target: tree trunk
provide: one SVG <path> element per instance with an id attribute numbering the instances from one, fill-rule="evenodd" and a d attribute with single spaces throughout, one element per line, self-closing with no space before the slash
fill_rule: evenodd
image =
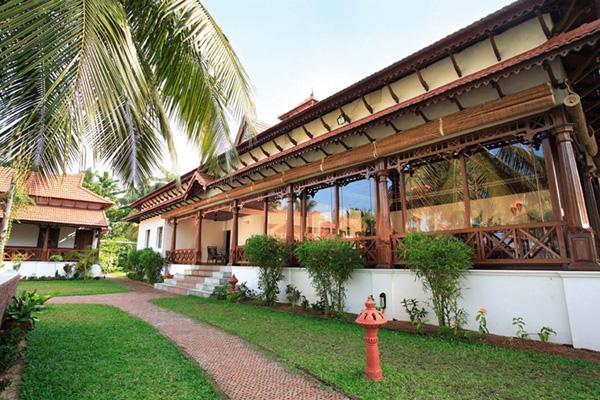
<path id="1" fill-rule="evenodd" d="M 11 177 L 9 189 L 3 210 L 3 217 L 0 223 L 0 265 L 3 265 L 5 242 L 6 244 L 9 225 L 13 203 L 16 187 L 16 183 L 14 177 Z"/>

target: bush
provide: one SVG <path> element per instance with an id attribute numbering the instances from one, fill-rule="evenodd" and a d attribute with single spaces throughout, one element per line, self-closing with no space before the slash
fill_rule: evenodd
<path id="1" fill-rule="evenodd" d="M 290 284 L 289 283 L 286 287 L 286 298 L 290 304 L 292 309 L 293 309 L 300 300 L 301 296 L 301 292 L 294 285 Z"/>
<path id="2" fill-rule="evenodd" d="M 131 279 L 138 280 L 142 281 L 144 277 L 144 270 L 140 262 L 140 257 L 141 251 L 133 250 L 128 253 L 126 264 L 126 268 L 127 276 Z"/>
<path id="3" fill-rule="evenodd" d="M 161 255 L 153 250 L 149 248 L 140 251 L 139 260 L 141 267 L 143 271 L 144 279 L 147 283 L 153 284 L 161 281 L 161 271 L 165 263 L 165 261 Z"/>
<path id="4" fill-rule="evenodd" d="M 62 255 L 58 254 L 55 254 L 49 257 L 49 261 L 56 262 L 60 262 L 64 261 L 64 259 Z"/>
<path id="5" fill-rule="evenodd" d="M 353 270 L 363 265 L 359 251 L 353 248 L 351 243 L 337 238 L 331 238 L 315 241 L 306 241 L 298 246 L 295 253 L 302 266 L 306 268 L 313 282 L 313 286 L 323 303 L 325 311 L 333 310 L 339 312 L 343 312 L 346 291 L 345 286 L 351 275 Z"/>
<path id="6" fill-rule="evenodd" d="M 275 303 L 279 289 L 278 283 L 283 278 L 282 269 L 288 262 L 290 255 L 289 247 L 284 243 L 268 235 L 254 235 L 246 241 L 244 249 L 247 258 L 250 265 L 256 265 L 259 269 L 259 287 L 262 291 L 262 295 L 264 302 L 268 305 L 272 305 Z"/>
<path id="7" fill-rule="evenodd" d="M 3 320 L 3 326 L 8 326 L 9 328 L 18 324 L 23 329 L 31 329 L 37 320 L 36 314 L 42 310 L 46 301 L 51 297 L 47 296 L 38 295 L 36 291 L 33 291 L 21 291 L 15 296 L 13 296 L 11 301 L 6 308 Z"/>
<path id="8" fill-rule="evenodd" d="M 79 252 L 75 252 L 74 256 L 78 259 L 77 264 L 76 262 L 75 268 L 78 273 L 77 275 L 82 277 L 85 279 L 89 279 L 90 270 L 91 266 L 98 262 L 98 258 L 97 254 L 95 250 L 89 249 L 91 250 L 86 250 Z"/>
<path id="9" fill-rule="evenodd" d="M 471 258 L 471 249 L 463 242 L 453 236 L 440 234 L 427 234 L 414 232 L 407 235 L 403 240 L 403 257 L 408 267 L 422 280 L 424 288 L 431 292 L 431 300 L 440 328 L 454 328 L 456 333 L 465 318 L 464 310 L 457 308 L 458 300 L 461 296 L 460 279 L 463 273 L 472 267 Z"/>

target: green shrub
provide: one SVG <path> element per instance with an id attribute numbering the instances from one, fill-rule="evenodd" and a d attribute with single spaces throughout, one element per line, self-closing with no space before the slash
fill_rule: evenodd
<path id="1" fill-rule="evenodd" d="M 21 338 L 21 332 L 19 328 L 15 328 L 4 331 L 0 331 L 0 377 L 2 377 L 7 370 L 16 362 L 20 355 L 19 346 L 19 342 Z M 11 382 L 7 379 L 4 380 L 0 379 L 0 393 L 4 389 L 2 388 Z M 5 382 L 3 386 L 1 382 Z"/>
<path id="2" fill-rule="evenodd" d="M 164 265 L 165 265 L 165 261 L 161 255 L 157 252 L 149 248 L 147 248 L 140 251 L 139 258 L 139 262 L 143 271 L 144 280 L 149 283 L 152 284 L 159 282 L 161 279 L 161 271 Z"/>
<path id="3" fill-rule="evenodd" d="M 283 278 L 282 269 L 288 262 L 290 255 L 289 247 L 285 243 L 267 235 L 254 235 L 246 241 L 244 249 L 247 258 L 250 265 L 256 265 L 259 269 L 259 287 L 262 291 L 262 298 L 267 305 L 272 305 L 275 303 L 279 289 L 278 283 Z"/>
<path id="4" fill-rule="evenodd" d="M 83 278 L 88 280 L 90 273 L 90 267 L 98 262 L 98 258 L 97 254 L 95 250 L 90 249 L 88 250 L 84 250 L 80 252 L 76 252 L 75 256 L 78 260 L 75 266 L 76 271 L 78 272 L 78 276 L 84 277 Z"/>
<path id="5" fill-rule="evenodd" d="M 301 296 L 301 292 L 294 285 L 290 284 L 289 283 L 286 287 L 286 298 L 290 304 L 292 309 L 293 309 L 300 300 Z"/>
<path id="6" fill-rule="evenodd" d="M 301 265 L 307 269 L 317 293 L 322 300 L 326 311 L 331 309 L 337 312 L 343 312 L 346 291 L 345 286 L 351 276 L 353 270 L 363 265 L 359 251 L 353 248 L 351 243 L 337 238 L 329 238 L 315 241 L 305 241 L 297 247 L 295 253 Z"/>
<path id="7" fill-rule="evenodd" d="M 471 250 L 464 242 L 450 235 L 438 234 L 428 234 L 415 232 L 408 235 L 403 239 L 403 257 L 407 265 L 422 281 L 424 289 L 431 292 L 431 300 L 440 328 L 453 328 L 456 333 L 466 317 L 464 311 L 457 306 L 461 293 L 460 279 L 464 272 L 472 267 L 471 256 Z"/>
<path id="8" fill-rule="evenodd" d="M 49 257 L 49 261 L 56 262 L 61 262 L 65 260 L 61 254 L 55 254 Z"/>
<path id="9" fill-rule="evenodd" d="M 32 291 L 21 291 L 15 296 L 13 296 L 5 311 L 3 322 L 5 324 L 11 325 L 18 324 L 25 328 L 31 328 L 37 320 L 36 314 L 42 310 L 46 301 L 51 297 L 49 296 L 38 295 L 36 290 Z"/>
<path id="10" fill-rule="evenodd" d="M 143 267 L 140 262 L 140 256 L 141 252 L 137 250 L 133 250 L 128 253 L 125 271 L 127 272 L 127 276 L 131 279 L 138 280 L 142 281 L 144 277 L 144 271 Z"/>

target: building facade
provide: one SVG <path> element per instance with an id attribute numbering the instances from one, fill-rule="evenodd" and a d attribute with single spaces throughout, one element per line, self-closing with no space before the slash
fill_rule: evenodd
<path id="1" fill-rule="evenodd" d="M 573 8 L 561 1 L 528 1 L 516 2 L 319 102 L 312 96 L 280 117 L 280 123 L 253 134 L 238 134 L 236 145 L 238 160 L 233 166 L 222 164 L 219 174 L 201 168 L 181 176 L 181 186 L 171 183 L 132 204 L 136 211 L 127 220 L 140 223 L 138 247 L 156 247 L 174 263 L 193 264 L 208 261 L 209 252 L 226 255 L 231 264 L 245 264 L 243 245 L 250 235 L 265 233 L 293 242 L 336 235 L 352 242 L 361 251 L 366 267 L 403 267 L 398 248 L 403 236 L 412 231 L 445 232 L 458 236 L 473 248 L 475 267 L 485 269 L 598 270 L 598 172 L 600 157 L 594 132 L 600 130 L 598 47 L 600 32 L 597 3 L 577 0 Z"/>
<path id="2" fill-rule="evenodd" d="M 83 174 L 41 176 L 35 172 L 30 174 L 27 183 L 27 193 L 33 203 L 15 212 L 15 219 L 4 251 L 3 260 L 10 262 L 17 259 L 27 262 L 35 262 L 42 267 L 54 256 L 59 256 L 64 260 L 74 260 L 78 251 L 98 248 L 102 232 L 108 230 L 108 222 L 104 211 L 112 206 L 112 202 L 82 187 Z M 0 168 L 0 194 L 8 191 L 13 171 L 9 168 Z M 52 267 L 48 276 L 54 275 L 54 267 Z"/>

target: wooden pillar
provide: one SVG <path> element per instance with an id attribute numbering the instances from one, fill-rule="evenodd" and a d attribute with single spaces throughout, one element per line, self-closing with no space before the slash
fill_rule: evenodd
<path id="1" fill-rule="evenodd" d="M 380 231 L 380 224 L 381 220 L 380 213 L 380 204 L 379 200 L 380 194 L 378 181 L 377 177 L 374 177 L 375 199 L 375 230 L 377 235 L 379 235 Z"/>
<path id="2" fill-rule="evenodd" d="M 233 206 L 233 217 L 231 233 L 231 239 L 230 260 L 230 264 L 234 265 L 237 261 L 236 256 L 237 256 L 238 240 L 238 231 L 239 201 L 234 199 Z"/>
<path id="3" fill-rule="evenodd" d="M 306 236 L 307 214 L 307 193 L 304 189 L 301 193 L 300 202 L 301 212 L 300 219 L 301 217 L 300 224 L 300 241 L 304 241 L 304 240 Z"/>
<path id="4" fill-rule="evenodd" d="M 599 206 L 593 184 L 594 177 L 589 170 L 582 174 L 583 190 L 588 213 L 590 221 L 591 227 L 595 235 L 596 243 L 596 247 L 598 251 L 598 236 L 597 236 L 600 231 L 600 217 Z"/>
<path id="5" fill-rule="evenodd" d="M 294 195 L 292 185 L 288 185 L 286 197 L 288 202 L 287 215 L 286 240 L 288 244 L 292 244 L 294 241 Z"/>
<path id="6" fill-rule="evenodd" d="M 269 200 L 270 199 L 266 198 L 264 200 L 264 206 L 263 225 L 263 234 L 266 235 L 268 234 L 268 216 Z"/>
<path id="7" fill-rule="evenodd" d="M 176 219 L 173 219 L 171 222 L 172 227 L 172 231 L 170 247 L 170 252 L 169 261 L 173 263 L 175 256 L 176 246 L 177 226 L 178 224 Z"/>
<path id="8" fill-rule="evenodd" d="M 44 227 L 44 237 L 42 251 L 41 257 L 42 261 L 47 261 L 48 259 L 48 251 L 49 233 L 49 229 L 51 229 L 48 226 Z"/>
<path id="9" fill-rule="evenodd" d="M 399 170 L 398 173 L 398 183 L 399 195 L 401 203 L 402 219 L 402 223 L 399 229 L 399 233 L 405 233 L 407 224 L 407 204 L 405 178 L 405 176 L 403 172 Z"/>
<path id="10" fill-rule="evenodd" d="M 332 209 L 332 234 L 337 236 L 339 233 L 340 208 L 340 192 L 339 187 L 336 183 L 334 186 L 334 201 Z"/>
<path id="11" fill-rule="evenodd" d="M 556 171 L 556 164 L 552 145 L 549 138 L 547 137 L 542 140 L 542 146 L 545 164 L 545 168 L 553 210 L 554 221 L 560 221 L 562 218 L 562 207 L 559 194 L 559 188 L 558 179 Z"/>
<path id="12" fill-rule="evenodd" d="M 198 211 L 196 218 L 195 247 L 195 264 L 197 265 L 201 264 L 202 260 L 202 231 L 203 215 L 201 211 Z"/>
<path id="13" fill-rule="evenodd" d="M 598 269 L 597 256 L 594 234 L 591 230 L 578 170 L 572 135 L 573 131 L 572 126 L 566 124 L 555 129 L 559 169 L 562 176 L 560 180 L 563 186 L 562 190 L 565 218 L 567 225 L 568 246 L 572 262 L 567 268 L 572 269 Z"/>
<path id="14" fill-rule="evenodd" d="M 382 169 L 376 173 L 376 181 L 378 189 L 377 193 L 379 208 L 377 216 L 378 222 L 378 229 L 377 234 L 379 238 L 378 249 L 378 265 L 391 268 L 393 262 L 390 236 L 392 232 L 390 217 L 390 210 L 387 189 L 388 170 Z"/>
<path id="15" fill-rule="evenodd" d="M 466 161 L 464 153 L 460 153 L 459 160 L 462 178 L 463 198 L 464 206 L 465 210 L 464 219 L 464 228 L 471 228 L 470 202 L 468 182 L 467 174 Z"/>

